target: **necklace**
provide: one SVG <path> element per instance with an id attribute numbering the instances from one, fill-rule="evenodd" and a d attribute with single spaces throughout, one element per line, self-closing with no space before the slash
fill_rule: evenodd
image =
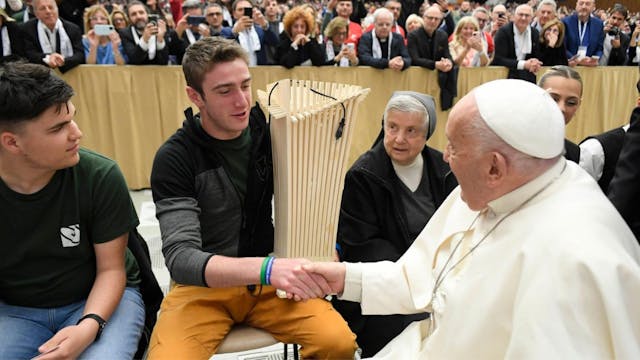
<path id="1" fill-rule="evenodd" d="M 433 303 L 438 290 L 450 272 L 458 266 L 461 262 L 478 248 L 501 223 L 509 217 L 521 209 L 532 200 L 545 190 L 563 173 L 566 168 L 566 162 L 565 165 L 559 174 L 553 178 L 540 189 L 515 208 L 509 212 L 495 223 L 469 251 L 449 267 L 447 267 L 452 260 L 462 242 L 474 225 L 480 216 L 486 214 L 486 209 L 481 211 L 477 215 L 468 227 L 464 234 L 458 241 L 449 255 L 444 265 L 436 278 L 432 292 L 431 302 L 431 306 L 433 310 Z M 429 334 L 434 330 L 434 314 L 431 314 L 430 319 L 430 325 Z"/>

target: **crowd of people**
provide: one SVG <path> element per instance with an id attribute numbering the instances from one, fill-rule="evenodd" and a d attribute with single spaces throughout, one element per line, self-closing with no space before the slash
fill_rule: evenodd
<path id="1" fill-rule="evenodd" d="M 2 62 L 20 58 L 66 71 L 80 64 L 135 64 L 180 65 L 186 48 L 201 37 L 220 36 L 237 41 L 250 53 L 250 65 L 281 65 L 288 68 L 304 65 L 352 66 L 361 65 L 400 71 L 410 66 L 424 66 L 426 51 L 427 68 L 434 69 L 432 62 L 440 62 L 436 69 L 447 73 L 451 68 L 495 65 L 508 67 L 511 75 L 532 81 L 540 66 L 566 65 L 603 66 L 637 65 L 640 54 L 637 50 L 640 33 L 640 17 L 618 4 L 609 9 L 597 9 L 595 0 L 577 0 L 575 10 L 557 6 L 555 0 L 533 0 L 505 5 L 499 2 L 492 6 L 466 0 L 457 4 L 444 0 L 416 3 L 399 0 L 389 0 L 382 4 L 357 0 L 334 0 L 306 3 L 275 0 L 252 1 L 158 0 L 137 1 L 100 1 L 9 0 L 0 10 L 0 25 L 2 33 Z M 438 45 L 425 50 L 433 40 Z"/>
<path id="2" fill-rule="evenodd" d="M 616 5 L 602 22 L 592 0 L 577 0 L 575 14 L 563 14 L 552 0 L 531 5 L 476 7 L 465 1 L 453 12 L 443 0 L 424 5 L 422 15 L 403 13 L 402 2 L 391 0 L 373 11 L 369 26 L 365 4 L 348 0 L 330 0 L 324 13 L 312 5 L 292 6 L 280 20 L 281 3 L 266 1 L 261 8 L 246 0 L 204 6 L 197 0 L 187 0 L 177 6 L 131 0 L 123 10 L 116 4 L 88 6 L 81 15 L 51 0 L 33 0 L 34 17 L 18 0 L 0 1 L 8 10 L 1 11 L 3 61 L 23 56 L 33 63 L 12 60 L 0 65 L 0 241 L 5 250 L 0 257 L 0 358 L 132 358 L 146 352 L 147 359 L 210 358 L 236 323 L 266 330 L 283 343 L 300 344 L 302 358 L 356 359 L 362 356 L 390 359 L 464 358 L 640 358 L 640 314 L 634 301 L 640 296 L 640 185 L 639 149 L 640 97 L 627 126 L 597 134 L 578 145 L 565 138 L 565 128 L 580 106 L 584 84 L 575 66 L 623 65 L 629 58 L 625 8 Z M 385 108 L 379 138 L 346 172 L 336 238 L 336 261 L 325 262 L 273 257 L 272 201 L 274 190 L 271 138 L 265 112 L 253 102 L 249 67 L 274 62 L 290 67 L 303 65 L 370 66 L 400 71 L 411 65 L 439 71 L 442 106 L 452 107 L 445 125 L 447 145 L 442 153 L 426 144 L 436 128 L 436 102 L 432 96 L 411 91 L 394 91 Z M 165 262 L 174 283 L 163 300 L 135 230 L 139 222 L 117 163 L 81 146 L 82 132 L 74 120 L 73 89 L 50 69 L 68 70 L 85 61 L 100 64 L 182 64 L 187 95 L 194 107 L 186 109 L 183 125 L 157 150 L 150 177 Z M 481 84 L 453 104 L 456 68 L 490 64 L 509 67 L 509 78 Z M 537 71 L 551 59 L 565 59 L 550 67 L 535 85 Z M 17 26 L 8 13 L 19 19 L 32 18 Z M 84 24 L 85 36 L 73 23 Z"/>

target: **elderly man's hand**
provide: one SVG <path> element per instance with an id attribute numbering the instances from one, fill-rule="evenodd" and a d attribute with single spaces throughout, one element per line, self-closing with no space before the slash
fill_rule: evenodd
<path id="1" fill-rule="evenodd" d="M 56 68 L 64 65 L 65 61 L 63 56 L 61 54 L 57 53 L 51 53 L 53 54 L 49 54 L 49 59 L 48 66 L 52 68 Z"/>
<path id="2" fill-rule="evenodd" d="M 401 71 L 403 69 L 404 63 L 404 62 L 401 56 L 396 56 L 389 61 L 389 68 L 397 71 Z"/>
<path id="3" fill-rule="evenodd" d="M 533 58 L 526 60 L 524 66 L 525 69 L 532 73 L 537 73 L 537 72 L 543 64 L 541 61 L 536 58 Z"/>
<path id="4" fill-rule="evenodd" d="M 321 276 L 326 282 L 329 285 L 330 289 L 326 294 L 340 294 L 344 291 L 346 268 L 345 263 L 333 262 L 314 262 L 302 266 L 302 269 L 312 275 Z"/>
<path id="5" fill-rule="evenodd" d="M 590 67 L 593 67 L 598 65 L 598 60 L 600 59 L 593 57 L 585 57 L 578 61 L 578 65 Z"/>
<path id="6" fill-rule="evenodd" d="M 442 72 L 448 72 L 453 68 L 453 64 L 452 63 L 449 59 L 445 58 L 440 58 L 442 59 L 438 61 L 437 60 L 435 65 L 436 69 Z"/>

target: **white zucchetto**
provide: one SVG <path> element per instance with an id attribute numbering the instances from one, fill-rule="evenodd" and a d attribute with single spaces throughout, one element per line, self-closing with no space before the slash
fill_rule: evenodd
<path id="1" fill-rule="evenodd" d="M 545 90 L 529 82 L 512 79 L 503 79 L 489 82 L 476 87 L 473 91 L 481 117 L 492 130 L 503 140 L 512 147 L 521 152 L 537 158 L 548 159 L 561 155 L 564 149 L 565 127 L 564 118 L 557 104 Z"/>

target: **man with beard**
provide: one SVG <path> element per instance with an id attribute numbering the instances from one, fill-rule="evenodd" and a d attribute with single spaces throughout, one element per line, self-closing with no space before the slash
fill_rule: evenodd
<path id="1" fill-rule="evenodd" d="M 167 46 L 168 42 L 167 31 L 167 27 L 165 21 L 160 19 L 153 21 L 149 21 L 147 8 L 144 4 L 136 0 L 133 0 L 127 8 L 128 15 L 132 25 L 120 31 L 120 35 L 124 50 L 129 60 L 129 64 L 138 65 L 166 65 L 168 61 L 169 50 Z"/>

